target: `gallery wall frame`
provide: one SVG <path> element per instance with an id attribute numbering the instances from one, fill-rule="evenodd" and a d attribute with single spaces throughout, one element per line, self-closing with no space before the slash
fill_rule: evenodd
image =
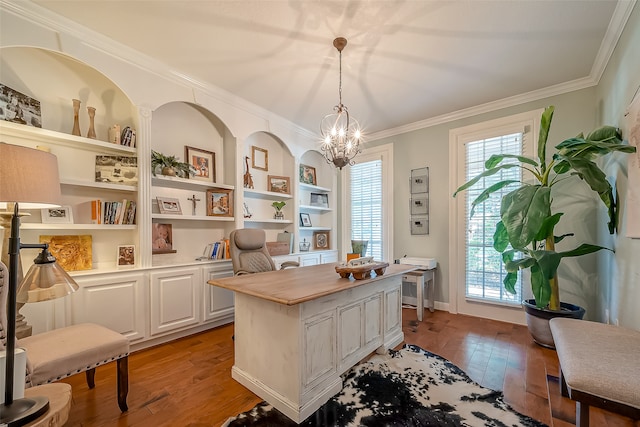
<path id="1" fill-rule="evenodd" d="M 194 175 L 189 178 L 192 179 L 207 182 L 216 183 L 215 152 L 210 151 L 199 148 L 189 146 L 185 146 L 185 156 L 186 162 L 192 166 L 196 171 Z"/>
<path id="2" fill-rule="evenodd" d="M 268 175 L 267 186 L 267 190 L 271 192 L 281 193 L 286 194 L 291 194 L 290 179 L 291 178 L 284 176 Z"/>
<path id="3" fill-rule="evenodd" d="M 313 185 L 317 185 L 316 169 L 314 167 L 302 164 L 300 164 L 299 171 L 299 182 L 301 183 Z"/>
<path id="4" fill-rule="evenodd" d="M 268 171 L 268 150 L 256 146 L 252 146 L 252 168 L 265 171 Z"/>
<path id="5" fill-rule="evenodd" d="M 233 190 L 229 189 L 216 188 L 212 189 L 208 189 L 206 193 L 207 203 L 207 216 L 230 217 L 234 217 L 234 204 L 233 206 L 234 199 Z"/>

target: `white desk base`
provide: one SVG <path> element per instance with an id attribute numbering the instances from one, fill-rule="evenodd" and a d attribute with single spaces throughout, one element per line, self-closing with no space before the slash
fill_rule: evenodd
<path id="1" fill-rule="evenodd" d="M 416 284 L 417 314 L 418 322 L 423 320 L 424 307 L 425 287 L 426 285 L 426 293 L 429 311 L 434 313 L 434 299 L 435 277 L 435 269 L 430 270 L 416 270 L 403 274 L 402 279 L 403 282 L 412 283 Z"/>

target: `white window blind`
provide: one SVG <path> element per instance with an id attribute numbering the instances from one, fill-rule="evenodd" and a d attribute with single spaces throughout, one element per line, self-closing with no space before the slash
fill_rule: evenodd
<path id="1" fill-rule="evenodd" d="M 466 297 L 509 304 L 519 304 L 522 298 L 520 276 L 516 285 L 516 295 L 507 293 L 503 284 L 503 280 L 506 274 L 500 254 L 493 247 L 493 236 L 496 224 L 500 221 L 500 208 L 502 196 L 513 190 L 516 186 L 510 185 L 497 192 L 493 193 L 487 201 L 476 206 L 474 216 L 470 217 L 471 203 L 480 193 L 493 184 L 507 179 L 522 180 L 522 173 L 520 168 L 510 168 L 483 179 L 466 191 Z M 512 133 L 504 135 L 469 142 L 465 144 L 466 155 L 465 172 L 467 181 L 481 173 L 485 170 L 484 163 L 492 154 L 506 154 L 523 155 L 523 133 Z"/>
<path id="2" fill-rule="evenodd" d="M 383 260 L 383 236 L 382 217 L 383 213 L 382 204 L 383 197 L 382 166 L 382 160 L 375 160 L 352 165 L 350 172 L 351 222 L 351 239 L 358 240 L 368 240 L 367 256 L 373 256 L 375 260 Z"/>

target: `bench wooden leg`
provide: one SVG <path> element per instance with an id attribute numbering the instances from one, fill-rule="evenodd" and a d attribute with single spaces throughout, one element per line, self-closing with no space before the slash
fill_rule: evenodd
<path id="1" fill-rule="evenodd" d="M 578 401 L 576 401 L 576 427 L 589 427 L 589 405 Z"/>
<path id="2" fill-rule="evenodd" d="M 568 398 L 569 396 L 568 388 L 564 378 L 564 376 L 562 372 L 562 368 L 559 371 L 559 383 L 561 396 L 566 397 Z"/>
<path id="3" fill-rule="evenodd" d="M 93 368 L 86 371 L 86 379 L 88 386 L 89 389 L 93 389 L 95 386 L 95 368 Z"/>
<path id="4" fill-rule="evenodd" d="M 126 412 L 128 409 L 127 403 L 128 387 L 128 356 L 126 356 L 117 360 L 117 384 L 118 404 L 122 412 Z"/>

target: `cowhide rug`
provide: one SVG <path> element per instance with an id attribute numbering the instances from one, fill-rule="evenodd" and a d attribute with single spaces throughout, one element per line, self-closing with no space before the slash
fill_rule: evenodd
<path id="1" fill-rule="evenodd" d="M 482 387 L 474 382 L 459 368 L 447 360 L 415 346 L 409 345 L 398 351 L 391 350 L 385 355 L 375 355 L 367 361 L 355 366 L 343 376 L 344 384 L 342 390 L 300 425 L 312 427 L 371 426 L 409 426 L 424 427 L 428 426 L 529 427 L 544 427 L 545 425 L 513 410 L 504 402 L 502 393 Z M 297 425 L 266 402 L 262 402 L 249 411 L 227 420 L 223 427 L 250 426 L 254 427 L 293 426 Z"/>

